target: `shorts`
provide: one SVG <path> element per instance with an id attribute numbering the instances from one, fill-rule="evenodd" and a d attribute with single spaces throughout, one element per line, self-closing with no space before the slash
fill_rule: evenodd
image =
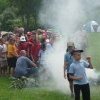
<path id="1" fill-rule="evenodd" d="M 7 65 L 8 66 L 7 60 L 4 60 L 0 61 L 0 68 L 3 69 L 7 69 Z"/>
<path id="2" fill-rule="evenodd" d="M 9 68 L 10 67 L 11 68 L 15 68 L 16 67 L 17 57 L 10 57 L 12 58 L 7 58 Z"/>

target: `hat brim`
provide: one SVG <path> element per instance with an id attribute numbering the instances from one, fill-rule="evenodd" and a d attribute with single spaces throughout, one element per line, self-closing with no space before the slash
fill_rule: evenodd
<path id="1" fill-rule="evenodd" d="M 73 56 L 75 52 L 76 54 L 76 52 L 79 53 L 83 53 L 85 51 L 81 50 L 73 50 L 71 53 Z"/>

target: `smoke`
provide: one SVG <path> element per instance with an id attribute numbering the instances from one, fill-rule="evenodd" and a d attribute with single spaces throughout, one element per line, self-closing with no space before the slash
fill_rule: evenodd
<path id="1" fill-rule="evenodd" d="M 82 26 L 87 20 L 87 12 L 91 11 L 91 9 L 95 8 L 98 4 L 94 2 L 97 0 L 90 0 L 95 3 L 94 4 L 93 6 L 89 6 L 91 2 L 88 0 L 43 0 L 42 7 L 39 14 L 39 23 L 40 21 L 41 25 L 50 26 L 58 32 L 63 36 L 58 42 L 56 42 L 53 48 L 54 49 L 53 52 L 48 52 L 50 53 L 46 56 L 47 62 L 47 66 L 50 71 L 52 76 L 56 83 L 55 87 L 53 88 L 57 88 L 61 90 L 59 91 L 66 92 L 66 90 L 69 90 L 68 84 L 66 80 L 64 78 L 63 71 L 64 55 L 66 50 L 66 46 L 68 41 L 73 41 L 77 47 L 78 48 L 82 48 L 83 46 L 81 45 L 86 44 L 87 44 L 85 40 L 86 40 L 87 38 L 87 34 L 81 31 Z M 86 7 L 89 8 L 88 11 L 85 11 Z M 84 36 L 82 35 L 85 34 Z M 85 41 L 85 44 L 84 42 Z"/>
<path id="2" fill-rule="evenodd" d="M 43 7 L 40 13 L 40 23 L 44 24 L 45 25 L 49 25 L 54 27 L 52 28 L 54 28 L 63 34 L 71 35 L 69 34 L 72 33 L 75 31 L 78 24 L 82 23 L 82 22 L 85 18 L 84 13 L 85 13 L 83 9 L 82 4 L 81 5 L 80 0 L 58 0 L 60 1 L 56 0 L 44 0 L 43 5 Z"/>

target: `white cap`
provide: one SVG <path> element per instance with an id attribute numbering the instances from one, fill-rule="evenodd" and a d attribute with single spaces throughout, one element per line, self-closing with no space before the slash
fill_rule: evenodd
<path id="1" fill-rule="evenodd" d="M 46 39 L 46 42 L 49 43 L 51 41 L 48 39 Z"/>
<path id="2" fill-rule="evenodd" d="M 26 42 L 26 40 L 25 36 L 21 36 L 20 39 L 21 42 Z"/>

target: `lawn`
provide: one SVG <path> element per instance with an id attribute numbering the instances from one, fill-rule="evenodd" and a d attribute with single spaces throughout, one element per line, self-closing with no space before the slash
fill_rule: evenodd
<path id="1" fill-rule="evenodd" d="M 9 86 L 10 82 L 9 78 L 1 77 L 0 80 L 0 100 L 69 100 L 69 97 L 64 94 L 60 93 L 60 92 L 48 90 L 43 88 L 38 88 L 40 87 L 29 89 L 30 88 L 21 90 L 12 89 L 9 89 Z"/>
<path id="2" fill-rule="evenodd" d="M 45 88 L 40 88 L 40 87 L 20 90 L 12 89 L 9 88 L 10 84 L 10 79 L 7 77 L 0 77 L 0 100 L 72 100 L 69 98 L 71 97 L 67 95 L 55 90 L 53 91 L 54 90 L 49 90 Z M 96 69 L 99 70 L 100 70 L 99 61 L 100 63 L 99 59 L 100 55 L 99 51 L 100 53 L 100 41 L 99 43 L 100 37 L 100 33 L 91 33 L 91 35 L 89 35 L 88 44 L 89 45 L 88 49 L 88 53 L 92 56 L 93 60 L 93 63 Z M 92 99 L 90 100 L 100 100 L 100 86 L 91 86 L 91 97 Z"/>
<path id="3" fill-rule="evenodd" d="M 98 70 L 99 69 L 100 71 L 100 33 L 91 33 L 89 34 L 88 45 L 88 54 L 92 56 L 92 59 L 94 67 Z"/>

